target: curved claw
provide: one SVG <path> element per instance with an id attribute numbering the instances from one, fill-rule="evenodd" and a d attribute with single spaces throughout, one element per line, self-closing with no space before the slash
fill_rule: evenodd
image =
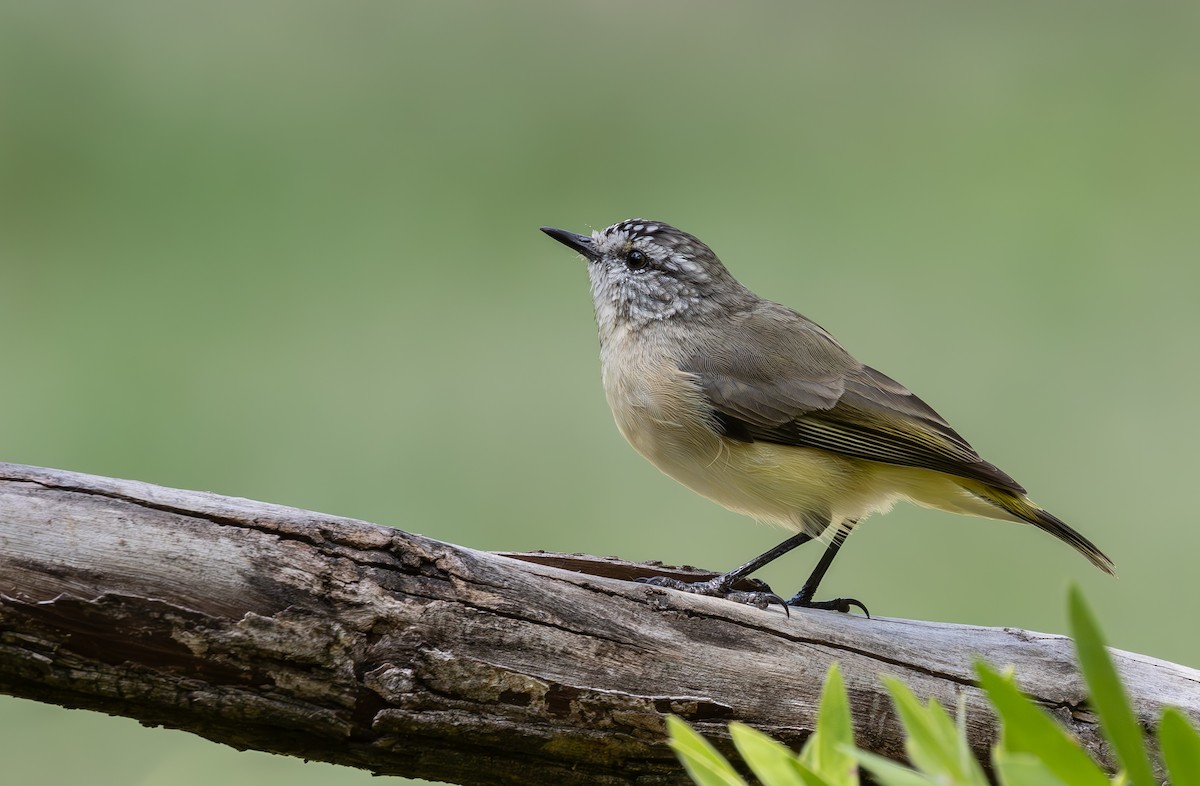
<path id="1" fill-rule="evenodd" d="M 843 613 L 849 613 L 851 606 L 855 606 L 864 612 L 868 619 L 872 617 L 863 603 L 856 599 L 852 598 L 837 598 L 826 601 L 804 601 L 796 602 L 795 598 L 791 604 L 799 607 L 831 610 Z"/>
<path id="2" fill-rule="evenodd" d="M 831 600 L 811 600 L 805 598 L 803 590 L 787 602 L 787 606 L 795 606 L 799 608 L 822 608 L 829 611 L 838 611 L 845 614 L 850 613 L 850 606 L 857 606 L 862 609 L 867 618 L 871 619 L 871 612 L 867 611 L 862 601 L 855 598 L 835 598 Z"/>
<path id="3" fill-rule="evenodd" d="M 867 618 L 871 618 L 870 613 L 863 603 L 856 599 L 852 598 L 837 598 L 830 601 L 826 601 L 821 604 L 813 604 L 814 607 L 829 608 L 844 613 L 849 613 L 851 606 L 855 606 L 861 610 Z"/>
<path id="4" fill-rule="evenodd" d="M 865 605 L 856 599 L 851 598 L 842 599 L 848 607 L 845 610 L 847 614 L 849 611 L 849 605 L 857 606 L 864 614 L 869 619 L 871 619 L 871 615 Z"/>
<path id="5" fill-rule="evenodd" d="M 790 620 L 790 609 L 786 601 L 779 596 L 773 593 L 767 593 L 769 603 L 777 603 L 782 606 L 786 617 Z"/>

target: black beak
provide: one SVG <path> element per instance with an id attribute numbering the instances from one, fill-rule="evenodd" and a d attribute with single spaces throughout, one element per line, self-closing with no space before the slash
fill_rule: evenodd
<path id="1" fill-rule="evenodd" d="M 589 237 L 564 230 L 550 227 L 541 227 L 540 229 L 549 236 L 590 259 L 594 259 L 596 254 L 592 239 Z"/>

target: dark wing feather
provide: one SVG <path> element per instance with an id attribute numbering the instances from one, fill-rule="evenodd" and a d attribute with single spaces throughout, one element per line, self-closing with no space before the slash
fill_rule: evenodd
<path id="1" fill-rule="evenodd" d="M 818 448 L 857 458 L 904 466 L 921 467 L 980 481 L 1023 494 L 1024 490 L 1016 481 L 983 459 L 937 412 L 895 380 L 855 360 L 825 330 L 790 309 L 766 301 L 752 311 L 739 316 L 733 333 L 757 337 L 753 346 L 737 352 L 719 346 L 687 359 L 682 369 L 695 375 L 713 410 L 714 427 L 729 438 L 747 442 L 757 440 L 792 446 Z"/>

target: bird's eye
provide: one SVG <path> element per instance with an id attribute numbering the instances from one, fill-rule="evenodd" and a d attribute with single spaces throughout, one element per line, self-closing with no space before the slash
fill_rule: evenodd
<path id="1" fill-rule="evenodd" d="M 629 252 L 626 258 L 626 264 L 628 269 L 633 270 L 639 270 L 646 267 L 648 261 L 646 255 L 642 252 L 636 249 Z"/>

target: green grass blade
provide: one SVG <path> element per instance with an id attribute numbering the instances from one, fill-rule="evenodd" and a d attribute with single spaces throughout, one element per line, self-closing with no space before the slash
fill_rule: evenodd
<path id="1" fill-rule="evenodd" d="M 833 664 L 829 669 L 823 689 L 815 732 L 809 739 L 800 755 L 799 759 L 806 769 L 816 774 L 833 786 L 859 786 L 855 760 L 845 752 L 845 748 L 854 746 L 854 736 L 847 692 L 837 664 Z"/>
<path id="2" fill-rule="evenodd" d="M 904 684 L 892 678 L 883 678 L 890 693 L 906 734 L 905 749 L 912 763 L 922 772 L 940 781 L 947 780 L 953 783 L 989 786 L 982 769 L 971 753 L 965 739 L 959 737 L 957 726 L 937 702 L 931 700 L 928 706 L 923 705 Z"/>
<path id="3" fill-rule="evenodd" d="M 1181 712 L 1169 707 L 1164 713 L 1159 728 L 1159 736 L 1160 746 L 1172 786 L 1200 786 L 1200 736 Z"/>
<path id="4" fill-rule="evenodd" d="M 1120 762 L 1134 786 L 1157 786 L 1141 729 L 1129 704 L 1096 622 L 1077 587 L 1072 586 L 1069 595 L 1069 618 L 1081 669 L 1089 689 L 1090 701 L 1100 719 L 1102 731 L 1115 750 Z"/>
<path id="5" fill-rule="evenodd" d="M 763 786 L 811 786 L 795 765 L 796 757 L 785 745 L 744 724 L 733 722 L 729 728 L 732 739 L 739 753 L 756 777 L 762 782 Z M 819 782 L 824 786 L 825 782 L 821 778 Z"/>
<path id="6" fill-rule="evenodd" d="M 946 758 L 944 750 L 945 746 L 937 730 L 929 708 L 922 704 L 907 686 L 894 678 L 884 677 L 883 681 L 891 696 L 906 735 L 905 748 L 911 762 L 921 771 L 927 774 L 947 771 L 954 768 L 954 757 Z"/>
<path id="7" fill-rule="evenodd" d="M 1031 754 L 1037 758 L 1059 779 L 1077 786 L 1109 786 L 1108 777 L 1077 742 L 1050 716 L 1019 691 L 1013 681 L 1002 676 L 983 663 L 976 663 L 981 685 L 1002 722 L 1001 747 L 1011 754 Z"/>
<path id="8" fill-rule="evenodd" d="M 1075 786 L 1073 782 L 1060 780 L 1036 755 L 1025 753 L 1017 753 L 998 748 L 994 752 L 993 761 L 1001 786 Z"/>
<path id="9" fill-rule="evenodd" d="M 700 786 L 746 786 L 745 782 L 722 755 L 709 743 L 685 722 L 675 716 L 667 716 L 667 727 L 670 745 L 694 782 Z"/>
<path id="10" fill-rule="evenodd" d="M 806 766 L 797 759 L 792 759 L 792 765 L 802 778 L 804 782 L 805 786 L 835 786 Z"/>
<path id="11" fill-rule="evenodd" d="M 845 748 L 846 753 L 856 759 L 860 766 L 870 772 L 874 780 L 883 786 L 941 786 L 942 782 L 916 771 L 903 766 L 887 758 L 856 749 Z"/>

